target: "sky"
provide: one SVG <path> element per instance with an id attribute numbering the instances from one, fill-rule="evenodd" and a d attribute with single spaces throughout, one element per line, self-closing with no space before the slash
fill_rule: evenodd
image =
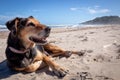
<path id="1" fill-rule="evenodd" d="M 33 16 L 37 19 L 42 23 L 47 25 L 51 25 L 68 24 L 76 24 L 93 19 L 97 17 L 106 16 L 115 15 L 120 16 L 120 0 L 0 0 L 0 24 L 4 24 L 7 21 L 12 19 L 16 17 L 27 17 L 32 15 Z"/>

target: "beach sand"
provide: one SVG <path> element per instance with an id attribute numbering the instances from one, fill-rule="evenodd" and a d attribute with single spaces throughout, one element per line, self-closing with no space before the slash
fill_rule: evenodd
<path id="1" fill-rule="evenodd" d="M 113 25 L 114 26 L 91 27 L 83 28 L 56 28 L 52 29 L 52 31 L 48 40 L 51 43 L 61 47 L 66 50 L 84 51 L 82 52 L 86 53 L 82 56 L 74 55 L 68 58 L 58 58 L 60 57 L 55 58 L 55 62 L 56 62 L 60 65 L 69 70 L 69 72 L 65 77 L 61 78 L 59 78 L 53 74 L 51 70 L 47 67 L 41 70 L 35 71 L 37 72 L 30 73 L 14 72 L 9 70 L 9 69 L 6 65 L 6 63 L 5 58 L 6 60 L 5 54 L 6 42 L 9 31 L 4 32 L 0 32 L 0 53 L 1 51 L 0 58 L 0 80 L 120 80 L 120 26 L 116 25 L 117 26 Z"/>

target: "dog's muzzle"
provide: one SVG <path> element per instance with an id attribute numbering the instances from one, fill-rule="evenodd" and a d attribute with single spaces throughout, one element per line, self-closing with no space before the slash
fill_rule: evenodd
<path id="1" fill-rule="evenodd" d="M 51 30 L 51 28 L 50 27 L 46 27 L 45 30 L 46 32 L 50 32 Z"/>
<path id="2" fill-rule="evenodd" d="M 43 45 L 43 44 L 47 43 L 46 37 L 47 38 L 49 36 L 51 29 L 50 27 L 46 27 L 44 30 L 45 33 L 43 37 L 39 37 L 39 35 L 37 36 L 31 36 L 29 39 L 34 42 L 34 43 Z"/>
<path id="3" fill-rule="evenodd" d="M 48 37 L 50 33 L 51 29 L 50 27 L 46 27 L 45 29 L 46 35 L 44 36 Z"/>

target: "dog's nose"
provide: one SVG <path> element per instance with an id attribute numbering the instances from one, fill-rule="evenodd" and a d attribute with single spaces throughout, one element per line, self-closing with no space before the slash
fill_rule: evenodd
<path id="1" fill-rule="evenodd" d="M 45 30 L 46 32 L 50 32 L 51 28 L 50 27 L 46 27 Z"/>

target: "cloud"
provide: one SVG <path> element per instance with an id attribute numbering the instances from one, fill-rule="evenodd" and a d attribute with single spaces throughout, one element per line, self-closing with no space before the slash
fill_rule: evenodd
<path id="1" fill-rule="evenodd" d="M 4 24 L 5 23 L 9 20 L 14 19 L 16 17 L 24 17 L 26 16 L 18 15 L 12 15 L 14 16 L 10 15 L 12 16 L 4 15 L 0 15 L 0 24 Z"/>
<path id="2" fill-rule="evenodd" d="M 85 11 L 91 14 L 97 14 L 102 13 L 106 13 L 110 12 L 110 10 L 105 8 L 101 8 L 101 7 L 96 5 L 96 6 L 91 7 L 87 7 L 77 8 L 74 7 L 69 9 L 72 11 Z"/>
<path id="3" fill-rule="evenodd" d="M 26 16 L 19 15 L 15 14 L 17 15 L 9 15 L 11 16 L 7 15 L 0 15 L 0 24 L 4 24 L 8 21 L 17 17 L 24 17 Z"/>
<path id="4" fill-rule="evenodd" d="M 9 16 L 7 15 L 0 15 L 0 20 L 5 20 L 12 19 L 16 17 L 24 17 L 26 16 L 20 15 Z"/>
<path id="5" fill-rule="evenodd" d="M 10 16 L 0 15 L 0 20 L 3 20 L 10 19 Z"/>
<path id="6" fill-rule="evenodd" d="M 111 11 L 108 9 L 100 9 L 99 7 L 95 7 L 93 8 L 87 8 L 87 11 L 91 14 L 103 13 L 107 13 Z"/>
<path id="7" fill-rule="evenodd" d="M 12 18 L 10 16 L 0 15 L 0 25 L 3 24 L 4 24 L 9 20 Z"/>
<path id="8" fill-rule="evenodd" d="M 36 9 L 34 9 L 29 11 L 33 12 L 40 12 L 42 10 Z"/>
<path id="9" fill-rule="evenodd" d="M 75 11 L 80 9 L 78 8 L 73 8 L 75 7 L 69 9 L 72 11 Z"/>

